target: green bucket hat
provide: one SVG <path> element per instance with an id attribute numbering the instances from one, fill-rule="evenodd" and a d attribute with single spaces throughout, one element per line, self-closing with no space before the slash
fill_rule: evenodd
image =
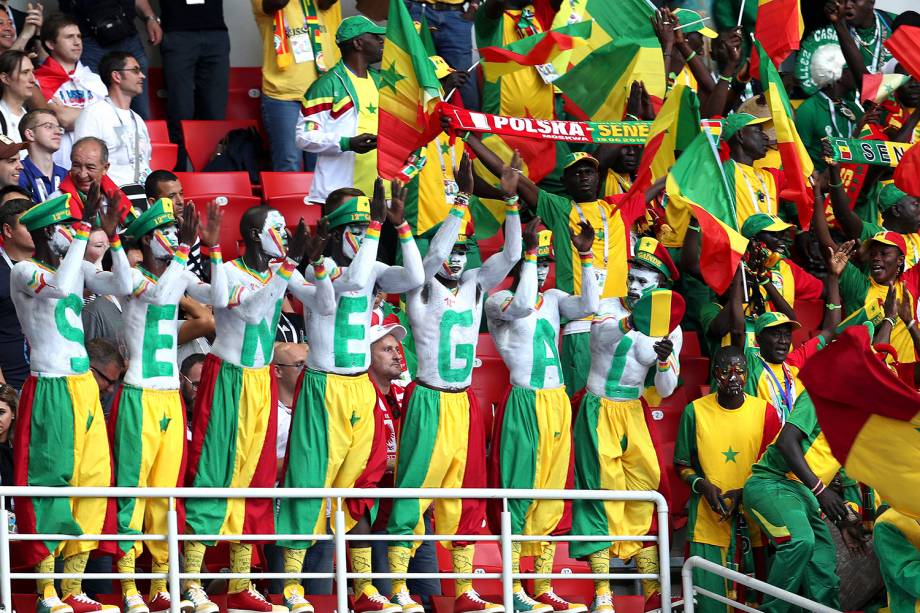
<path id="1" fill-rule="evenodd" d="M 156 229 L 176 222 L 173 201 L 169 198 L 160 198 L 147 208 L 148 209 L 137 215 L 129 221 L 124 233 L 127 236 L 138 239 Z"/>
<path id="2" fill-rule="evenodd" d="M 770 121 L 770 119 L 765 117 L 763 118 L 756 117 L 747 113 L 733 113 L 721 120 L 721 131 L 720 138 L 726 141 L 730 140 L 739 130 L 748 125 L 762 124 Z"/>
<path id="3" fill-rule="evenodd" d="M 386 35 L 386 28 L 379 26 L 365 16 L 358 15 L 349 17 L 343 20 L 339 26 L 336 32 L 335 40 L 337 44 L 343 42 L 347 41 L 367 33 L 382 35 Z"/>
<path id="4" fill-rule="evenodd" d="M 331 229 L 345 225 L 371 222 L 370 207 L 370 199 L 366 196 L 355 196 L 346 201 L 333 211 L 326 216 L 329 227 Z"/>
<path id="5" fill-rule="evenodd" d="M 741 228 L 741 233 L 744 238 L 750 239 L 760 232 L 764 231 L 773 232 L 780 232 L 792 227 L 792 224 L 786 223 L 776 216 L 764 213 L 757 213 L 748 217 L 743 224 Z"/>
<path id="6" fill-rule="evenodd" d="M 35 205 L 22 214 L 19 220 L 30 232 L 36 230 L 61 223 L 77 220 L 82 217 L 82 205 L 69 194 L 64 194 Z"/>
<path id="7" fill-rule="evenodd" d="M 877 195 L 879 210 L 883 212 L 889 209 L 899 202 L 903 198 L 908 197 L 907 193 L 901 190 L 892 182 L 883 184 Z"/>

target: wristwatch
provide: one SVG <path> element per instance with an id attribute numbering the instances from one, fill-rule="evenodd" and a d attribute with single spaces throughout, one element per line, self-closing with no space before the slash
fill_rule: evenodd
<path id="1" fill-rule="evenodd" d="M 147 15 L 143 18 L 145 22 L 155 21 L 160 24 L 160 18 L 155 15 Z"/>

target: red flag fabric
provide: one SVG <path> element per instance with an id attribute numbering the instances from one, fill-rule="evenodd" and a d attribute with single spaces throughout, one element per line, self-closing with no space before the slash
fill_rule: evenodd
<path id="1" fill-rule="evenodd" d="M 920 395 L 900 379 L 871 347 L 868 327 L 852 326 L 844 331 L 838 339 L 809 359 L 799 374 L 813 401 L 819 423 L 835 457 L 846 470 L 849 476 L 875 488 L 884 500 L 902 512 L 920 517 L 920 429 Z M 840 373 L 846 373 L 846 385 L 841 385 Z"/>
<path id="2" fill-rule="evenodd" d="M 759 0 L 754 35 L 777 67 L 784 61 L 792 51 L 799 49 L 804 27 L 800 6 L 800 0 Z M 751 54 L 751 74 L 759 74 L 759 58 L 757 54 Z"/>
<path id="3" fill-rule="evenodd" d="M 914 79 L 920 80 L 920 27 L 903 25 L 896 29 L 883 44 Z"/>
<path id="4" fill-rule="evenodd" d="M 894 175 L 894 180 L 896 187 L 908 194 L 918 197 L 920 197 L 920 148 L 915 143 L 906 152 L 896 167 Z"/>

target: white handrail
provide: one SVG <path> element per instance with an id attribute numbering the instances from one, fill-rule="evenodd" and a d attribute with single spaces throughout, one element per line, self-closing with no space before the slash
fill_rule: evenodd
<path id="1" fill-rule="evenodd" d="M 38 486 L 22 487 L 0 486 L 0 590 L 6 613 L 12 612 L 11 580 L 45 577 L 65 578 L 78 576 L 65 573 L 12 573 L 9 558 L 10 541 L 47 540 L 98 540 L 102 541 L 147 540 L 167 540 L 169 569 L 166 574 L 171 600 L 170 613 L 179 613 L 180 580 L 192 578 L 335 578 L 338 613 L 348 613 L 347 582 L 348 578 L 449 578 L 502 579 L 504 610 L 513 611 L 513 581 L 520 578 L 615 579 L 658 579 L 661 583 L 662 613 L 671 612 L 670 552 L 667 502 L 660 493 L 653 491 L 573 490 L 379 488 L 148 488 L 56 487 Z M 166 535 L 41 535 L 10 535 L 8 528 L 8 514 L 2 500 L 8 496 L 87 498 L 169 498 Z M 174 500 L 191 498 L 280 499 L 337 498 L 333 519 L 334 535 L 250 535 L 242 537 L 231 535 L 180 535 Z M 502 499 L 501 534 L 495 535 L 350 535 L 345 533 L 345 517 L 342 500 L 349 498 Z M 528 536 L 511 534 L 511 517 L 507 509 L 507 499 L 553 500 L 646 501 L 656 504 L 658 536 Z M 334 540 L 337 563 L 333 573 L 182 573 L 179 567 L 179 542 L 190 540 L 275 540 L 284 538 L 303 540 Z M 348 540 L 381 541 L 406 540 L 496 541 L 502 545 L 502 573 L 383 573 L 357 574 L 347 572 L 346 544 Z M 660 562 L 659 574 L 511 573 L 511 543 L 515 541 L 608 541 L 657 542 Z M 83 573 L 80 577 L 111 578 L 164 578 L 162 573 Z"/>
<path id="2" fill-rule="evenodd" d="M 685 562 L 681 570 L 684 605 L 684 613 L 694 613 L 695 605 L 693 595 L 698 594 L 711 598 L 728 605 L 752 613 L 758 613 L 755 609 L 748 607 L 743 603 L 715 594 L 708 590 L 694 586 L 692 573 L 694 568 L 702 570 L 741 584 L 814 613 L 842 613 L 837 610 L 738 572 L 729 569 L 698 556 L 691 556 Z"/>

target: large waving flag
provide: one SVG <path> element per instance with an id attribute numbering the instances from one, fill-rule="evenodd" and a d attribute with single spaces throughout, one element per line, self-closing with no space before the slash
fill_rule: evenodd
<path id="1" fill-rule="evenodd" d="M 793 51 L 799 49 L 804 27 L 800 4 L 800 0 L 759 0 L 754 35 L 755 39 L 760 42 L 775 65 L 779 66 L 789 55 Z M 755 54 L 751 59 L 751 73 L 758 72 L 759 57 Z"/>
<path id="2" fill-rule="evenodd" d="M 903 25 L 896 29 L 883 44 L 914 79 L 920 79 L 920 27 Z"/>
<path id="3" fill-rule="evenodd" d="M 683 152 L 667 176 L 666 192 L 669 199 L 668 210 L 675 207 L 674 216 L 688 216 L 692 213 L 700 224 L 701 242 L 701 260 L 707 264 L 701 267 L 701 272 L 707 284 L 720 295 L 728 289 L 748 242 L 738 231 L 734 195 L 729 190 L 713 137 L 710 133 L 704 132 L 699 134 Z"/>
<path id="4" fill-rule="evenodd" d="M 894 182 L 897 187 L 908 194 L 916 197 L 920 197 L 920 146 L 914 143 L 907 151 L 901 159 L 894 173 Z"/>
<path id="5" fill-rule="evenodd" d="M 904 513 L 920 519 L 920 394 L 898 378 L 871 348 L 868 328 L 861 326 L 853 326 L 846 329 L 837 340 L 808 360 L 799 374 L 813 401 L 820 426 L 835 456 L 849 476 L 876 489 L 884 501 Z M 840 373 L 846 373 L 847 383 L 841 386 Z"/>
<path id="6" fill-rule="evenodd" d="M 775 130 L 779 152 L 786 178 L 786 186 L 781 197 L 796 202 L 800 227 L 807 230 L 811 222 L 813 206 L 813 195 L 810 185 L 810 178 L 815 169 L 794 124 L 792 108 L 778 71 L 760 43 L 755 41 L 756 52 L 760 61 L 760 77 Z"/>
<path id="7" fill-rule="evenodd" d="M 911 78 L 907 75 L 894 73 L 890 74 L 876 73 L 867 73 L 863 75 L 861 97 L 862 101 L 870 101 L 879 104 L 890 97 L 898 88 Z"/>
<path id="8" fill-rule="evenodd" d="M 380 74 L 379 116 L 378 131 L 378 173 L 385 179 L 391 179 L 402 171 L 410 156 L 420 147 L 428 143 L 440 130 L 437 114 L 435 108 L 440 98 L 440 85 L 418 32 L 403 2 L 391 2 Z"/>
<path id="9" fill-rule="evenodd" d="M 660 45 L 656 38 L 641 38 L 622 36 L 594 51 L 553 82 L 589 119 L 596 121 L 620 121 L 623 117 L 631 85 L 635 81 L 643 82 L 649 94 L 660 101 L 664 98 L 666 87 L 665 71 Z"/>
<path id="10" fill-rule="evenodd" d="M 573 49 L 580 41 L 584 42 L 591 35 L 592 21 L 583 21 L 527 37 L 502 47 L 485 47 L 480 50 L 483 72 L 486 80 L 494 82 L 504 75 L 529 66 L 535 66 L 552 63 L 561 52 Z"/>

